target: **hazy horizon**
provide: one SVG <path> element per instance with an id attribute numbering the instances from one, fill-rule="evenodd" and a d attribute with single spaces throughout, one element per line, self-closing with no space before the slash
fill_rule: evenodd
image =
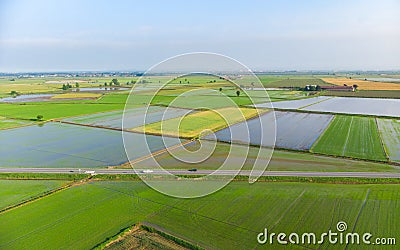
<path id="1" fill-rule="evenodd" d="M 287 70 L 308 71 L 386 71 L 400 69 L 400 14 L 400 1 L 390 0 L 378 1 L 253 1 L 249 4 L 242 1 L 204 1 L 200 2 L 176 1 L 167 2 L 161 1 L 54 1 L 44 0 L 31 2 L 23 0 L 19 1 L 4 0 L 0 2 L 0 72 L 140 71 L 144 71 L 163 60 L 179 54 L 202 51 L 222 54 L 238 60 L 254 71 L 283 71 Z"/>

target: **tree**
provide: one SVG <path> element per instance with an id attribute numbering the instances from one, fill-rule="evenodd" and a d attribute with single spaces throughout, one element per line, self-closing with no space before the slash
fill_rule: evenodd
<path id="1" fill-rule="evenodd" d="M 237 90 L 236 93 L 237 97 L 241 96 L 240 95 L 240 90 Z"/>
<path id="2" fill-rule="evenodd" d="M 75 84 L 76 89 L 77 88 L 79 88 L 79 83 L 77 81 Z"/>
<path id="3" fill-rule="evenodd" d="M 68 88 L 68 86 L 64 84 L 63 84 L 62 88 L 63 90 L 67 90 Z"/>
<path id="4" fill-rule="evenodd" d="M 37 117 L 36 117 L 38 121 L 39 121 L 43 120 L 43 115 L 37 115 Z"/>
<path id="5" fill-rule="evenodd" d="M 222 90 L 221 86 L 219 89 L 220 93 Z"/>
<path id="6" fill-rule="evenodd" d="M 13 90 L 9 93 L 14 96 L 15 96 L 19 95 L 17 91 Z"/>
<path id="7" fill-rule="evenodd" d="M 118 80 L 119 79 L 113 78 L 115 79 L 112 79 L 111 83 L 117 86 L 121 85 L 120 84 Z M 110 86 L 111 86 L 111 85 L 110 84 Z"/>

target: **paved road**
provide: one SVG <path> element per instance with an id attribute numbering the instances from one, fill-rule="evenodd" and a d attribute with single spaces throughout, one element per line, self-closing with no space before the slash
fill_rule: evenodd
<path id="1" fill-rule="evenodd" d="M 267 171 L 263 173 L 263 176 L 287 176 L 310 177 L 355 177 L 378 178 L 400 178 L 400 173 L 376 172 L 310 172 L 288 171 Z M 124 169 L 81 169 L 81 170 L 74 168 L 0 168 L 0 173 L 84 173 L 109 174 L 135 174 L 137 170 L 139 174 L 145 174 L 140 171 L 142 170 Z M 189 174 L 198 175 L 202 175 L 209 174 L 213 172 L 212 170 L 200 170 L 193 172 L 186 170 L 169 170 L 170 173 L 177 175 Z M 225 170 L 223 171 L 219 171 L 217 175 L 231 175 L 236 172 L 232 170 Z M 159 170 L 155 170 L 150 173 L 144 173 L 147 174 L 163 174 L 164 172 Z M 250 171 L 240 171 L 239 175 L 249 176 Z"/>

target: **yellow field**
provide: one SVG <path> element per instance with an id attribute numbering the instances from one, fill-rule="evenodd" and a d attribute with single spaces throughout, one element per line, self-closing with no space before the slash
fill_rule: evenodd
<path id="1" fill-rule="evenodd" d="M 337 78 L 320 78 L 324 81 L 335 85 L 343 86 L 345 84 L 349 86 L 351 86 L 355 84 L 359 86 L 358 87 L 357 89 L 362 90 L 400 90 L 400 84 L 384 82 L 378 82 L 366 81 L 357 79 Z"/>
<path id="2" fill-rule="evenodd" d="M 74 99 L 91 98 L 98 98 L 103 94 L 93 93 L 87 93 L 79 92 L 76 92 L 72 93 L 68 93 L 56 95 L 50 98 L 55 99 Z"/>
<path id="3" fill-rule="evenodd" d="M 198 138 L 202 132 L 207 129 L 214 131 L 216 131 L 255 116 L 266 110 L 259 110 L 251 108 L 235 108 L 231 107 L 229 108 L 224 108 L 213 111 L 204 111 L 190 114 L 182 118 L 182 117 L 175 118 L 163 121 L 132 129 L 132 131 L 149 133 L 150 134 L 178 136 L 186 138 Z"/>
<path id="4" fill-rule="evenodd" d="M 55 85 L 51 85 L 35 83 L 23 84 L 19 83 L 17 84 L 0 84 L 0 93 L 8 94 L 12 91 L 16 91 L 19 93 L 27 94 L 30 93 L 36 93 L 47 92 L 56 91 L 59 86 Z"/>

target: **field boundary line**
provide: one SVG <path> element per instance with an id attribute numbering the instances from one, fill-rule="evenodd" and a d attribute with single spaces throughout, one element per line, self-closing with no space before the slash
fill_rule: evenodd
<path id="1" fill-rule="evenodd" d="M 328 98 L 327 98 L 323 100 L 318 101 L 314 103 L 308 104 L 309 105 L 302 106 L 296 109 L 300 109 L 300 110 L 308 107 L 314 105 L 321 103 L 325 101 L 331 100 L 332 99 L 336 97 L 330 97 Z"/>
<path id="2" fill-rule="evenodd" d="M 383 136 L 383 128 L 381 131 L 381 127 L 379 125 L 378 118 L 375 118 L 375 123 L 377 127 L 379 138 L 381 145 L 382 148 L 386 158 L 388 162 L 390 162 L 390 158 L 388 152 L 388 151 L 385 146 L 385 142 L 384 144 L 383 139 L 384 141 Z"/>
<path id="3" fill-rule="evenodd" d="M 306 191 L 306 189 L 304 189 L 302 193 L 289 205 L 278 219 L 279 220 L 276 220 L 274 224 L 271 226 L 271 230 L 282 220 L 289 211 L 297 202 L 304 194 Z"/>
<path id="4" fill-rule="evenodd" d="M 0 215 L 7 212 L 18 208 L 27 205 L 36 201 L 62 191 L 74 186 L 83 184 L 87 182 L 88 178 L 84 179 L 70 182 L 60 187 L 43 192 L 26 200 L 20 202 L 16 204 L 8 206 L 0 210 Z"/>
<path id="5" fill-rule="evenodd" d="M 364 207 L 365 207 L 367 201 L 370 193 L 370 189 L 368 189 L 365 197 L 358 213 L 355 221 L 351 232 L 354 233 L 355 229 L 360 217 Z M 347 243 L 344 249 L 347 249 L 348 245 Z"/>
<path id="6" fill-rule="evenodd" d="M 308 151 L 312 153 L 313 153 L 313 151 L 315 147 L 319 142 L 323 136 L 324 136 L 326 132 L 332 125 L 337 118 L 337 115 L 333 115 L 333 117 L 330 121 L 328 125 L 329 126 L 326 126 L 324 130 L 318 137 L 311 146 L 309 150 Z"/>
<path id="7" fill-rule="evenodd" d="M 305 113 L 321 114 L 349 116 L 358 117 L 373 117 L 387 119 L 394 119 L 398 120 L 400 117 L 398 116 L 392 116 L 376 115 L 368 114 L 348 113 L 343 113 L 327 111 L 304 110 L 302 109 L 282 108 L 274 108 L 276 107 L 272 108 L 276 111 L 290 112 Z M 264 109 L 269 109 L 264 107 L 259 107 L 257 108 Z"/>
<path id="8" fill-rule="evenodd" d="M 345 144 L 343 148 L 342 153 L 342 154 L 340 155 L 345 156 L 345 154 L 347 147 L 350 134 L 352 128 L 353 122 L 354 117 L 351 117 L 351 119 L 348 131 L 346 137 L 346 139 Z"/>

